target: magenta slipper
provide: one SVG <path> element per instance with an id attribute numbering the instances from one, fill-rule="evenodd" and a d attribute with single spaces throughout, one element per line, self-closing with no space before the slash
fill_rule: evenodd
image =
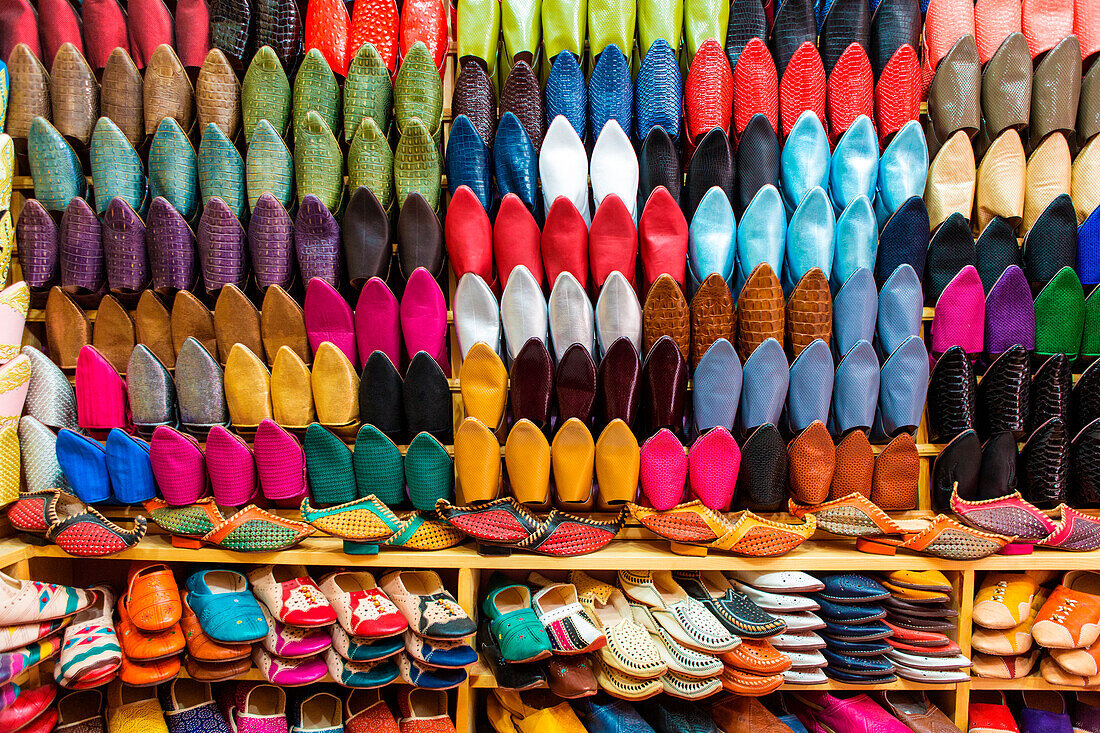
<path id="1" fill-rule="evenodd" d="M 84 345 L 78 354 L 75 381 L 78 424 L 81 428 L 98 431 L 107 431 L 113 428 L 121 428 L 133 433 L 127 397 L 126 383 L 110 363 L 94 346 Z"/>
<path id="2" fill-rule="evenodd" d="M 207 476 L 204 453 L 197 439 L 169 426 L 159 426 L 154 430 L 150 443 L 150 458 L 153 474 L 162 496 L 167 503 L 173 506 L 184 506 L 192 504 L 207 494 Z"/>
<path id="3" fill-rule="evenodd" d="M 239 436 L 227 430 L 224 426 L 216 425 L 210 431 L 207 438 L 205 454 L 207 470 L 214 499 L 220 505 L 237 507 L 253 502 L 258 492 L 256 466 L 252 448 Z"/>
<path id="4" fill-rule="evenodd" d="M 315 354 L 322 342 L 331 342 L 345 354 L 357 370 L 360 363 L 357 359 L 352 309 L 336 289 L 320 278 L 312 278 L 308 284 L 304 301 L 304 321 L 311 349 Z"/>
<path id="5" fill-rule="evenodd" d="M 264 419 L 259 424 L 254 439 L 254 449 L 256 468 L 263 496 L 281 507 L 298 507 L 307 494 L 305 455 L 301 444 L 296 437 L 270 419 Z"/>
<path id="6" fill-rule="evenodd" d="M 985 295 L 980 277 L 975 267 L 968 265 L 961 270 L 944 289 L 936 303 L 935 314 L 931 328 L 931 349 L 933 361 L 954 346 L 960 346 L 974 361 L 983 348 L 985 312 Z"/>
<path id="7" fill-rule="evenodd" d="M 377 350 L 385 353 L 395 365 L 400 364 L 401 332 L 399 320 L 399 303 L 383 279 L 372 277 L 364 285 L 357 302 L 354 315 L 355 336 L 361 364 L 365 364 L 372 353 Z"/>
<path id="8" fill-rule="evenodd" d="M 728 511 L 733 497 L 736 485 L 741 455 L 739 447 L 730 433 L 723 427 L 719 426 L 698 437 L 688 452 L 689 475 L 692 492 L 709 508 L 716 511 Z"/>
<path id="9" fill-rule="evenodd" d="M 661 511 L 671 509 L 682 500 L 689 469 L 689 460 L 678 438 L 668 428 L 663 428 L 643 443 L 640 454 L 640 480 L 642 491 L 653 508 Z"/>
<path id="10" fill-rule="evenodd" d="M 425 268 L 417 268 L 408 279 L 400 306 L 401 327 L 406 353 L 411 357 L 421 351 L 425 351 L 435 359 L 446 375 L 450 377 L 450 366 L 447 356 L 446 340 L 447 334 L 447 309 L 443 294 L 435 280 Z"/>

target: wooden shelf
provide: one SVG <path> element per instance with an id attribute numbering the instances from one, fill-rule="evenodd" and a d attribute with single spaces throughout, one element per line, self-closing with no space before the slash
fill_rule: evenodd
<path id="1" fill-rule="evenodd" d="M 899 678 L 894 682 L 885 684 L 867 685 L 845 683 L 830 679 L 826 683 L 814 685 L 793 684 L 785 683 L 780 690 L 791 692 L 854 691 L 892 690 L 951 691 L 957 687 L 957 683 L 938 684 L 918 683 Z M 476 689 L 493 689 L 498 687 L 494 674 L 485 662 L 480 660 L 469 669 L 470 685 Z"/>
<path id="2" fill-rule="evenodd" d="M 135 547 L 100 560 L 141 560 L 220 564 L 261 564 L 325 566 L 354 565 L 362 569 L 417 568 L 497 570 L 572 570 L 615 571 L 626 567 L 636 570 L 769 570 L 840 571 L 858 568 L 860 572 L 881 572 L 904 569 L 974 570 L 1091 569 L 1100 566 L 1100 552 L 1064 553 L 1052 550 L 1037 550 L 1031 555 L 994 556 L 974 562 L 947 560 L 900 551 L 892 557 L 856 551 L 854 541 L 809 540 L 783 556 L 764 558 L 741 557 L 716 551 L 704 557 L 677 556 L 669 551 L 667 541 L 617 540 L 598 552 L 574 557 L 551 557 L 518 551 L 510 556 L 480 556 L 471 541 L 446 550 L 418 552 L 382 547 L 378 555 L 348 555 L 343 552 L 341 539 L 327 536 L 309 537 L 298 546 L 277 552 L 246 553 L 210 547 L 195 550 L 173 547 L 169 535 L 149 534 Z M 32 558 L 72 558 L 55 545 L 37 546 L 26 544 L 16 537 L 0 541 L 0 567 Z"/>
<path id="3" fill-rule="evenodd" d="M 1053 685 L 1036 673 L 1022 678 L 1010 680 L 992 678 L 972 677 L 970 685 L 971 690 L 1012 690 L 1016 691 L 1037 690 L 1064 691 L 1076 692 L 1100 689 L 1100 686 L 1084 687 Z"/>

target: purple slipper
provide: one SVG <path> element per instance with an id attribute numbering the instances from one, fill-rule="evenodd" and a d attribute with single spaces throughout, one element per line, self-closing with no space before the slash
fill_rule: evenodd
<path id="1" fill-rule="evenodd" d="M 106 261 L 107 279 L 110 290 L 125 293 L 133 293 L 144 289 L 149 281 L 149 268 L 145 245 L 146 228 L 140 217 L 124 199 L 117 197 L 110 201 L 102 220 L 102 240 Z"/>
<path id="2" fill-rule="evenodd" d="M 168 200 L 162 197 L 155 197 L 150 205 L 146 222 L 146 244 L 149 256 L 152 278 L 151 285 L 153 289 L 161 292 L 190 289 L 195 285 L 198 272 L 196 265 L 196 241 L 193 232 L 183 217 Z"/>
<path id="3" fill-rule="evenodd" d="M 309 282 L 315 278 L 320 278 L 335 288 L 339 286 L 339 272 L 341 245 L 341 237 L 340 228 L 335 218 L 324 203 L 311 193 L 303 198 L 295 221 L 295 247 L 300 270 L 304 281 Z"/>
<path id="4" fill-rule="evenodd" d="M 1009 265 L 991 288 L 985 302 L 984 350 L 992 358 L 1018 344 L 1032 352 L 1035 347 L 1035 316 L 1031 290 L 1026 275 L 1018 265 Z"/>
<path id="5" fill-rule="evenodd" d="M 285 289 L 289 287 L 293 276 L 294 222 L 276 197 L 266 192 L 261 194 L 253 208 L 248 229 L 248 239 L 253 268 L 258 286 L 263 289 L 271 285 L 278 285 Z"/>
<path id="6" fill-rule="evenodd" d="M 68 288 L 79 288 L 89 292 L 101 291 L 105 281 L 105 267 L 101 236 L 101 226 L 96 214 L 83 198 L 76 197 L 71 200 L 65 210 L 61 220 L 59 244 L 61 286 Z"/>
<path id="7" fill-rule="evenodd" d="M 57 281 L 59 270 L 59 230 L 53 219 L 42 205 L 36 199 L 29 199 L 25 202 L 16 226 L 16 237 L 20 249 L 19 256 L 23 276 L 29 287 L 37 289 L 46 289 Z"/>
<path id="8" fill-rule="evenodd" d="M 233 284 L 244 290 L 247 277 L 247 236 L 240 222 L 225 201 L 215 195 L 207 202 L 200 219 L 197 235 L 200 260 L 206 291 L 213 294 L 226 284 Z"/>

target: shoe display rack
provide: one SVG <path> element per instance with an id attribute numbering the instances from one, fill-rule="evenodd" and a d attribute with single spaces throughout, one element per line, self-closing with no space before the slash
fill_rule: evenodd
<path id="1" fill-rule="evenodd" d="M 233 566 L 242 570 L 258 564 L 295 564 L 318 568 L 346 566 L 370 570 L 377 576 L 392 568 L 432 568 L 439 571 L 467 613 L 476 617 L 484 583 L 492 571 L 503 571 L 520 581 L 532 571 L 555 574 L 578 568 L 602 576 L 626 568 L 634 570 L 730 570 L 877 571 L 938 569 L 944 572 L 954 585 L 953 598 L 958 605 L 958 629 L 951 634 L 965 656 L 971 655 L 971 614 L 975 592 L 982 571 L 1042 569 L 1049 570 L 1100 569 L 1100 553 L 1070 553 L 1039 549 L 1027 555 L 996 555 L 974 562 L 944 560 L 900 551 L 895 555 L 865 554 L 849 539 L 831 537 L 823 532 L 786 554 L 775 558 L 746 558 L 716 552 L 690 557 L 673 554 L 665 542 L 630 520 L 612 543 L 593 554 L 563 558 L 529 554 L 481 555 L 472 541 L 449 549 L 431 552 L 413 552 L 388 548 L 373 556 L 344 554 L 341 539 L 317 534 L 295 547 L 274 553 L 237 553 L 215 548 L 181 549 L 172 545 L 169 537 L 151 524 L 149 534 L 134 548 L 108 558 L 91 560 L 71 557 L 55 545 L 36 546 L 15 535 L 0 538 L 0 569 L 16 577 L 88 586 L 91 578 L 123 578 L 130 560 Z M 785 685 L 783 690 L 867 691 L 889 689 L 927 691 L 934 702 L 965 729 L 971 690 L 1078 689 L 1053 687 L 1037 674 L 1015 680 L 971 678 L 970 682 L 955 684 L 927 684 L 901 680 L 883 685 L 857 685 L 834 681 L 811 687 Z M 458 731 L 472 733 L 484 716 L 483 691 L 496 687 L 496 680 L 483 660 L 471 669 L 469 679 L 456 690 L 454 717 Z M 890 515 L 901 519 L 934 516 L 930 488 L 933 461 L 945 446 L 929 442 L 926 418 L 914 437 L 920 459 L 917 509 Z M 449 311 L 453 413 L 456 430 L 464 417 L 459 382 L 460 355 L 452 315 Z M 457 61 L 453 38 L 445 64 L 443 124 L 444 141 L 448 138 Z M 15 175 L 11 214 L 17 219 L 25 198 L 33 194 L 33 184 L 29 175 Z M 44 310 L 30 309 L 24 341 L 38 346 L 44 339 Z M 104 514 L 125 525 L 143 512 L 140 507 L 105 507 Z M 24 673 L 32 678 L 49 675 L 47 664 Z M 17 249 L 13 256 L 12 281 L 21 279 Z M 301 518 L 296 509 L 276 510 L 282 517 Z M 452 272 L 448 285 L 449 302 L 453 299 L 456 283 Z M 925 328 L 933 317 L 933 308 L 924 308 Z M 263 679 L 255 668 L 243 679 Z M 592 518 L 609 519 L 610 514 L 594 512 Z M 94 322 L 95 311 L 87 312 Z"/>

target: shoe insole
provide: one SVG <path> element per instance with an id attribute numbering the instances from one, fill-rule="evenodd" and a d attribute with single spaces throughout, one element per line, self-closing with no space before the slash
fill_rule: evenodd
<path id="1" fill-rule="evenodd" d="M 349 593 L 372 590 L 378 586 L 367 579 L 370 576 L 365 576 L 358 573 L 340 573 L 335 578 L 335 582 L 337 586 L 341 591 Z"/>
<path id="2" fill-rule="evenodd" d="M 306 700 L 301 707 L 301 729 L 330 729 L 339 725 L 341 703 L 336 697 L 328 693 L 319 693 Z"/>
<path id="3" fill-rule="evenodd" d="M 504 614 L 524 609 L 529 607 L 529 593 L 525 592 L 523 586 L 511 586 L 500 591 L 495 597 L 494 604 L 500 613 Z"/>
<path id="4" fill-rule="evenodd" d="M 203 577 L 203 581 L 210 588 L 213 593 L 232 593 L 244 591 L 246 587 L 244 578 L 236 572 L 223 570 L 214 570 L 206 573 Z"/>
<path id="5" fill-rule="evenodd" d="M 246 702 L 246 713 L 256 715 L 276 715 L 282 712 L 285 706 L 285 694 L 282 689 L 271 685 L 257 685 L 248 694 Z"/>
<path id="6" fill-rule="evenodd" d="M 441 588 L 433 575 L 422 572 L 406 572 L 401 574 L 400 579 L 408 592 L 413 595 L 424 596 L 428 596 L 440 592 Z"/>
<path id="7" fill-rule="evenodd" d="M 179 709 L 187 709 L 195 707 L 207 701 L 205 693 L 206 685 L 193 680 L 181 678 L 176 680 L 172 686 L 172 694 Z"/>
<path id="8" fill-rule="evenodd" d="M 442 716 L 447 714 L 447 695 L 445 691 L 435 691 L 426 689 L 414 688 L 408 692 L 408 703 L 412 718 L 430 718 Z"/>
<path id="9" fill-rule="evenodd" d="M 1100 574 L 1092 572 L 1084 572 L 1072 580 L 1070 587 L 1073 590 L 1094 595 L 1100 596 Z"/>

